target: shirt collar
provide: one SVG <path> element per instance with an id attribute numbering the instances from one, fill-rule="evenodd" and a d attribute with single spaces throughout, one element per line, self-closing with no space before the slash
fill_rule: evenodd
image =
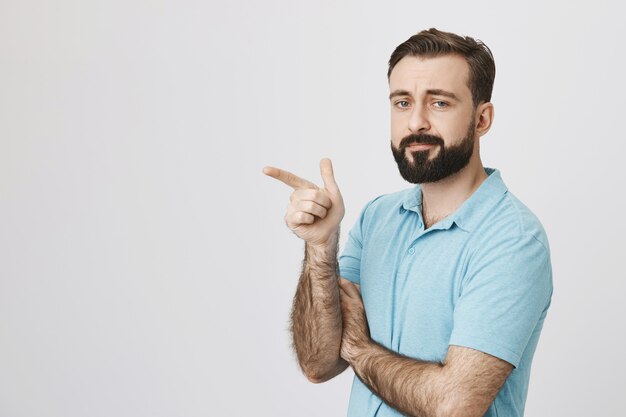
<path id="1" fill-rule="evenodd" d="M 496 169 L 485 167 L 484 169 L 488 176 L 481 184 L 477 190 L 453 213 L 438 223 L 436 229 L 448 229 L 454 223 L 462 229 L 469 232 L 475 229 L 489 214 L 492 208 L 499 202 L 501 198 L 508 190 L 501 177 L 500 171 Z M 422 219 L 422 193 L 420 185 L 416 185 L 407 197 L 399 208 L 401 212 L 408 210 L 416 212 Z"/>

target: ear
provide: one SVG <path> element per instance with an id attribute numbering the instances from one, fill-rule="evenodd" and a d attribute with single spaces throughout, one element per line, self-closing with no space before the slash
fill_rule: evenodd
<path id="1" fill-rule="evenodd" d="M 478 105 L 476 111 L 476 133 L 478 137 L 485 135 L 489 130 L 493 122 L 494 116 L 494 105 L 490 102 L 485 102 Z"/>

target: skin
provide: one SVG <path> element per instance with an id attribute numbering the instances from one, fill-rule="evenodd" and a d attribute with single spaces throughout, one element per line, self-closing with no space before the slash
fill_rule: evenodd
<path id="1" fill-rule="evenodd" d="M 342 280 L 340 286 L 340 295 L 342 308 L 343 332 L 341 355 L 352 367 L 355 373 L 367 386 L 390 406 L 408 416 L 431 417 L 447 416 L 460 417 L 474 417 L 483 416 L 512 369 L 512 365 L 500 359 L 473 349 L 450 345 L 444 363 L 434 363 L 404 356 L 389 350 L 371 340 L 368 329 L 367 320 L 358 286 L 346 280 Z"/>
<path id="2" fill-rule="evenodd" d="M 444 140 L 445 146 L 458 143 L 466 133 L 468 124 L 471 120 L 474 107 L 471 92 L 467 84 L 469 73 L 468 63 L 461 57 L 454 54 L 425 59 L 409 56 L 400 60 L 394 68 L 389 78 L 391 117 L 391 131 L 392 145 L 397 148 L 402 138 L 412 133 L 418 134 L 423 133 L 439 136 Z M 473 120 L 476 127 L 476 139 L 473 154 L 468 165 L 459 172 L 435 183 L 421 184 L 423 194 L 424 216 L 428 223 L 427 227 L 456 210 L 479 186 L 487 176 L 484 171 L 479 152 L 480 137 L 487 133 L 493 121 L 493 105 L 489 103 L 480 103 L 476 108 Z M 429 151 L 431 159 L 438 153 L 439 148 L 431 147 Z M 407 148 L 406 156 L 410 162 L 414 159 Z"/>
<path id="3" fill-rule="evenodd" d="M 340 191 L 335 181 L 330 160 L 323 159 L 320 164 L 324 189 L 279 168 L 265 167 L 264 173 L 294 188 L 285 219 L 288 227 L 306 242 L 304 265 L 294 300 L 292 315 L 292 329 L 294 345 L 302 370 L 312 382 L 323 382 L 342 372 L 349 364 L 360 379 L 387 404 L 409 416 L 449 416 L 478 417 L 484 414 L 513 368 L 509 363 L 477 350 L 450 345 L 444 363 L 433 363 L 403 356 L 380 345 L 371 339 L 364 307 L 358 286 L 336 275 L 336 257 L 339 225 L 345 211 Z M 399 61 L 390 76 L 391 131 L 392 143 L 395 148 L 405 136 L 411 133 L 429 133 L 443 138 L 446 147 L 462 139 L 471 120 L 475 125 L 475 149 L 469 164 L 459 172 L 436 183 L 422 184 L 424 206 L 422 215 L 427 221 L 426 227 L 453 212 L 474 192 L 486 177 L 479 155 L 479 140 L 490 128 L 493 118 L 493 105 L 489 103 L 474 104 L 467 84 L 468 66 L 464 59 L 455 55 L 431 58 L 406 57 Z M 427 150 L 432 158 L 439 150 L 433 147 Z M 406 157 L 413 160 L 408 149 Z"/>
<path id="4" fill-rule="evenodd" d="M 334 377 L 347 368 L 348 364 L 340 355 L 342 335 L 342 322 L 339 296 L 338 277 L 336 273 L 339 226 L 345 212 L 343 199 L 335 180 L 331 161 L 323 158 L 319 165 L 324 184 L 322 188 L 287 171 L 272 167 L 265 167 L 263 172 L 287 185 L 293 189 L 285 218 L 286 225 L 299 237 L 305 241 L 305 252 L 302 271 L 294 299 L 291 317 L 291 327 L 293 344 L 301 369 L 310 381 L 316 383 L 324 382 Z"/>

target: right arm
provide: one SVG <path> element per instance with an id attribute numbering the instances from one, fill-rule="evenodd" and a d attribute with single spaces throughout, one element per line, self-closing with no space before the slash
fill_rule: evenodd
<path id="1" fill-rule="evenodd" d="M 305 241 L 305 253 L 302 270 L 295 295 L 291 317 L 291 328 L 294 348 L 301 368 L 309 380 L 316 383 L 327 381 L 343 371 L 349 365 L 340 356 L 342 333 L 342 320 L 339 296 L 338 277 L 336 273 L 339 226 L 345 211 L 341 194 L 335 181 L 331 161 L 324 158 L 320 163 L 321 174 L 324 182 L 324 188 L 319 188 L 314 184 L 286 171 L 270 167 L 263 169 L 265 174 L 281 181 L 294 189 L 290 201 L 285 218 L 288 227 L 299 237 Z"/>
<path id="2" fill-rule="evenodd" d="M 341 373 L 349 364 L 340 357 L 342 334 L 342 319 L 339 296 L 338 278 L 336 274 L 338 232 L 327 246 L 318 247 L 306 244 L 302 271 L 294 299 L 291 321 L 291 328 L 293 339 L 293 343 L 301 368 L 310 381 L 316 383 L 324 382 Z"/>

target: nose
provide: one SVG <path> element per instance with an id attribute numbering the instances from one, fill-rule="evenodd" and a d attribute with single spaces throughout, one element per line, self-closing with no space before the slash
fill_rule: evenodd
<path id="1" fill-rule="evenodd" d="M 409 118 L 408 129 L 414 134 L 424 133 L 430 129 L 430 125 L 427 118 L 426 109 L 422 106 L 414 105 Z"/>

